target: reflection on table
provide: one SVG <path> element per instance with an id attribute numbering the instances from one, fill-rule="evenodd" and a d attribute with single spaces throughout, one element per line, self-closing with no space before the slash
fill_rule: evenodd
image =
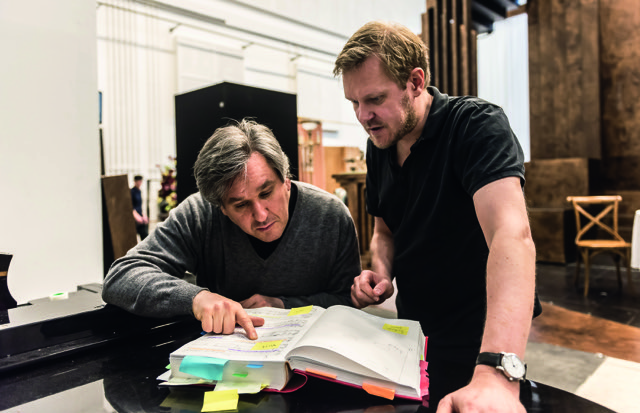
<path id="1" fill-rule="evenodd" d="M 193 331 L 158 341 L 158 337 L 138 339 L 85 350 L 78 353 L 5 373 L 0 376 L 0 410 L 28 412 L 34 411 L 97 412 L 200 412 L 204 392 L 212 390 L 208 387 L 170 388 L 158 386 L 157 376 L 163 373 L 170 353 L 200 333 Z M 402 399 L 390 400 L 370 395 L 361 390 L 314 378 L 310 378 L 306 385 L 291 394 L 261 393 L 253 395 L 240 395 L 238 412 L 342 412 L 434 412 L 436 405 L 426 406 L 420 403 Z M 537 383 L 530 382 L 522 386 L 521 399 L 528 412 L 557 412 L 578 411 L 582 413 L 612 412 L 606 408 L 561 390 Z"/>

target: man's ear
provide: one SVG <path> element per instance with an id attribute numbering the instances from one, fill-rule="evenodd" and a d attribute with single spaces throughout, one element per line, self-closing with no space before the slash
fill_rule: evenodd
<path id="1" fill-rule="evenodd" d="M 224 206 L 222 205 L 220 205 L 220 210 L 225 216 L 229 216 L 228 215 Z"/>
<path id="2" fill-rule="evenodd" d="M 285 181 L 285 185 L 287 186 L 287 190 L 290 191 L 291 189 L 291 182 L 290 178 L 286 178 Z"/>
<path id="3" fill-rule="evenodd" d="M 424 71 L 420 68 L 414 68 L 411 72 L 408 79 L 408 86 L 410 91 L 416 96 L 422 93 L 425 87 L 425 76 Z"/>

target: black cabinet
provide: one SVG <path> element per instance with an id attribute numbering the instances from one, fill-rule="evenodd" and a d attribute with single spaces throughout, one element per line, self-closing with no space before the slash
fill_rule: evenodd
<path id="1" fill-rule="evenodd" d="M 295 179 L 298 175 L 297 101 L 295 94 L 286 93 L 231 83 L 225 82 L 219 84 L 177 95 L 175 99 L 176 123 L 177 187 L 178 203 L 197 191 L 197 187 L 193 173 L 193 167 L 200 149 L 216 129 L 247 117 L 267 126 L 271 129 L 290 161 L 292 174 Z"/>

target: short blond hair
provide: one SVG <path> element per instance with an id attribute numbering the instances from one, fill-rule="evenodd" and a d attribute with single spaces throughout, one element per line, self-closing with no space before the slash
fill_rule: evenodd
<path id="1" fill-rule="evenodd" d="M 339 76 L 353 69 L 357 68 L 370 56 L 375 55 L 382 61 L 388 76 L 404 91 L 412 69 L 419 67 L 425 72 L 425 87 L 430 83 L 430 73 L 427 47 L 421 39 L 406 27 L 396 23 L 390 23 L 378 21 L 374 21 L 366 24 L 353 34 L 343 48 L 335 62 L 334 75 Z"/>

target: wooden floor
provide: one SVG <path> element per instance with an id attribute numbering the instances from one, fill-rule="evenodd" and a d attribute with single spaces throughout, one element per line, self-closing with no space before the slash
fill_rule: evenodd
<path id="1" fill-rule="evenodd" d="M 583 297 L 581 285 L 576 286 L 573 282 L 575 266 L 567 265 L 537 264 L 537 287 L 539 296 L 543 304 L 543 314 L 533 321 L 529 341 L 547 343 L 591 353 L 599 353 L 612 357 L 640 363 L 640 297 L 631 294 L 624 285 L 623 291 L 618 290 L 615 269 L 607 266 L 592 268 L 591 286 L 588 298 Z M 636 291 L 640 291 L 640 273 L 634 271 L 633 278 Z"/>
<path id="2" fill-rule="evenodd" d="M 590 315 L 568 310 L 558 306 L 543 302 L 543 314 L 533 321 L 529 338 L 530 341 L 546 343 L 591 353 L 597 353 L 616 358 L 640 363 L 640 328 L 626 325 Z"/>

